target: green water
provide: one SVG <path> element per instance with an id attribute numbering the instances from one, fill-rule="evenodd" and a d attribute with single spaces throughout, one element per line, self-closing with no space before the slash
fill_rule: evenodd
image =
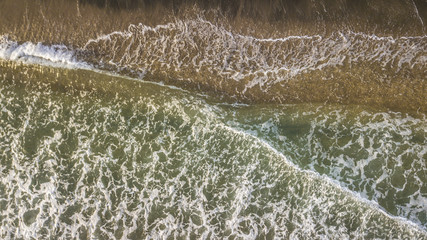
<path id="1" fill-rule="evenodd" d="M 0 237 L 18 239 L 75 238 L 79 239 L 212 238 L 267 238 L 333 239 L 388 238 L 417 239 L 427 238 L 426 223 L 427 190 L 426 186 L 427 122 L 424 114 L 390 112 L 386 110 L 359 106 L 301 104 L 297 105 L 243 105 L 226 103 L 211 96 L 196 95 L 182 90 L 84 70 L 70 70 L 1 61 L 0 66 Z"/>

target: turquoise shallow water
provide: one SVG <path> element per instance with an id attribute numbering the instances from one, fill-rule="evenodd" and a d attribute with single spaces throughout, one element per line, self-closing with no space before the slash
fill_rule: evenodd
<path id="1" fill-rule="evenodd" d="M 52 238 L 104 239 L 177 238 L 329 238 L 387 238 L 418 239 L 427 238 L 426 225 L 427 190 L 426 186 L 427 126 L 425 115 L 400 113 L 360 106 L 302 104 L 294 105 L 253 105 L 231 104 L 210 96 L 197 95 L 182 90 L 84 70 L 74 70 L 23 64 L 3 61 L 0 65 L 0 172 L 0 238 L 31 239 Z"/>

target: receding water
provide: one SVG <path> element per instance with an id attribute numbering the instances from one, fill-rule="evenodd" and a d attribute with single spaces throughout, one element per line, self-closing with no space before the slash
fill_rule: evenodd
<path id="1" fill-rule="evenodd" d="M 427 52 L 427 37 L 424 24 L 427 20 L 427 5 L 424 0 L 316 0 L 280 0 L 268 1 L 240 0 L 222 1 L 200 0 L 46 0 L 42 1 L 14 0 L 1 0 L 0 5 L 0 58 L 13 60 L 35 56 L 55 61 L 69 59 L 71 55 L 95 68 L 152 81 L 159 81 L 193 91 L 208 91 L 248 103 L 323 103 L 354 104 L 387 107 L 396 111 L 416 111 L 427 112 L 426 78 Z"/>
<path id="2" fill-rule="evenodd" d="M 359 106 L 307 104 L 287 105 L 250 105 L 225 103 L 209 96 L 198 95 L 183 90 L 85 70 L 66 69 L 2 61 L 0 67 L 0 172 L 0 237 L 17 239 L 64 238 L 90 239 L 193 238 L 336 238 L 387 238 L 420 239 L 427 237 L 426 224 L 427 191 L 426 186 L 427 124 L 425 115 L 399 113 Z"/>

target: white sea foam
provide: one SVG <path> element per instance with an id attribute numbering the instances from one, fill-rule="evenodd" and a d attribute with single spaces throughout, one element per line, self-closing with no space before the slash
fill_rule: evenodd
<path id="1" fill-rule="evenodd" d="M 325 174 L 342 186 L 356 192 L 362 198 L 371 200 L 380 206 L 384 204 L 384 200 L 391 202 L 394 209 L 394 214 L 406 218 L 420 225 L 425 225 L 422 217 L 425 211 L 427 198 L 422 194 L 423 175 L 419 173 L 426 170 L 425 157 L 427 143 L 420 138 L 427 130 L 425 119 L 418 119 L 397 113 L 378 113 L 360 112 L 355 119 L 348 111 L 325 111 L 320 109 L 318 112 L 306 113 L 310 120 L 306 122 L 296 113 L 277 112 L 271 113 L 267 111 L 263 113 L 264 117 L 247 117 L 246 121 L 253 123 L 247 126 L 232 121 L 228 123 L 266 141 L 280 151 L 289 155 L 292 160 L 304 169 L 315 171 L 319 169 L 324 169 Z M 288 123 L 291 128 L 282 125 L 283 121 Z M 296 132 L 298 136 L 292 137 L 292 132 Z M 297 124 L 294 119 L 302 119 Z M 353 123 L 347 126 L 348 121 Z M 254 120 L 258 124 L 253 124 Z"/>
<path id="2" fill-rule="evenodd" d="M 0 236 L 7 238 L 52 238 L 161 238 L 176 237 L 225 238 L 230 237 L 253 239 L 267 235 L 273 238 L 340 238 L 365 237 L 371 232 L 393 228 L 393 232 L 403 231 L 402 238 L 425 237 L 425 231 L 399 218 L 392 217 L 370 202 L 325 176 L 310 170 L 302 170 L 272 144 L 255 135 L 257 128 L 250 134 L 220 120 L 227 114 L 221 107 L 208 105 L 205 101 L 188 95 L 179 97 L 168 91 L 149 91 L 134 99 L 111 99 L 100 101 L 89 96 L 64 95 L 60 98 L 51 99 L 52 94 L 43 94 L 30 90 L 21 97 L 7 86 L 0 87 L 0 102 L 5 114 L 0 116 L 0 154 L 8 172 L 0 178 L 1 200 L 7 203 L 0 211 L 3 218 L 0 227 Z M 264 131 L 274 127 L 274 120 L 259 124 Z M 328 123 L 319 117 L 313 119 L 321 125 Z M 13 126 L 8 119 L 7 110 L 12 114 Z M 122 112 L 131 107 L 130 115 Z M 310 110 L 300 114 L 310 116 Z M 13 110 L 22 105 L 22 111 Z M 33 134 L 37 129 L 42 136 Z M 33 145 L 25 145 L 29 139 Z M 265 114 L 256 115 L 262 118 Z"/>
<path id="3" fill-rule="evenodd" d="M 326 36 L 315 35 L 287 36 L 280 38 L 256 38 L 235 33 L 199 17 L 195 19 L 174 22 L 154 27 L 147 26 L 142 24 L 131 25 L 123 32 L 113 32 L 88 41 L 84 48 L 93 50 L 102 53 L 101 59 L 120 68 L 147 70 L 153 72 L 174 73 L 175 78 L 180 79 L 184 77 L 179 73 L 189 71 L 201 74 L 205 73 L 220 77 L 222 81 L 234 80 L 240 82 L 244 88 L 243 92 L 254 87 L 259 87 L 264 90 L 268 90 L 271 86 L 299 75 L 332 67 L 339 67 L 361 63 L 373 63 L 385 69 L 398 72 L 403 68 L 412 68 L 426 65 L 426 52 L 427 36 L 403 37 L 385 37 L 349 31 L 336 33 Z"/>
<path id="4" fill-rule="evenodd" d="M 9 39 L 8 37 L 3 35 L 4 36 L 0 36 L 0 59 L 21 62 L 31 64 L 36 64 L 63 68 L 76 69 L 92 69 L 89 64 L 82 61 L 77 60 L 74 52 L 67 47 L 63 45 L 43 45 L 42 43 L 38 43 L 26 42 L 21 44 Z"/>

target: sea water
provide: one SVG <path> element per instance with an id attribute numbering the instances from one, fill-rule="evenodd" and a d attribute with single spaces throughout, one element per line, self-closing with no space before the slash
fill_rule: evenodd
<path id="1" fill-rule="evenodd" d="M 0 239 L 427 239 L 427 94 L 426 67 L 427 63 L 426 6 L 422 1 L 325 1 L 216 1 L 196 0 L 186 1 L 78 0 L 46 0 L 42 1 L 2 0 L 0 4 Z"/>
<path id="2" fill-rule="evenodd" d="M 2 238 L 76 238 L 80 239 L 199 238 L 395 238 L 418 239 L 426 237 L 426 120 L 424 114 L 414 115 L 355 106 L 312 104 L 278 105 L 256 105 L 234 104 L 170 87 L 80 69 L 68 69 L 6 61 L 1 61 L 0 96 L 1 109 L 0 122 L 1 181 L 0 186 L 1 221 L 0 232 Z"/>

